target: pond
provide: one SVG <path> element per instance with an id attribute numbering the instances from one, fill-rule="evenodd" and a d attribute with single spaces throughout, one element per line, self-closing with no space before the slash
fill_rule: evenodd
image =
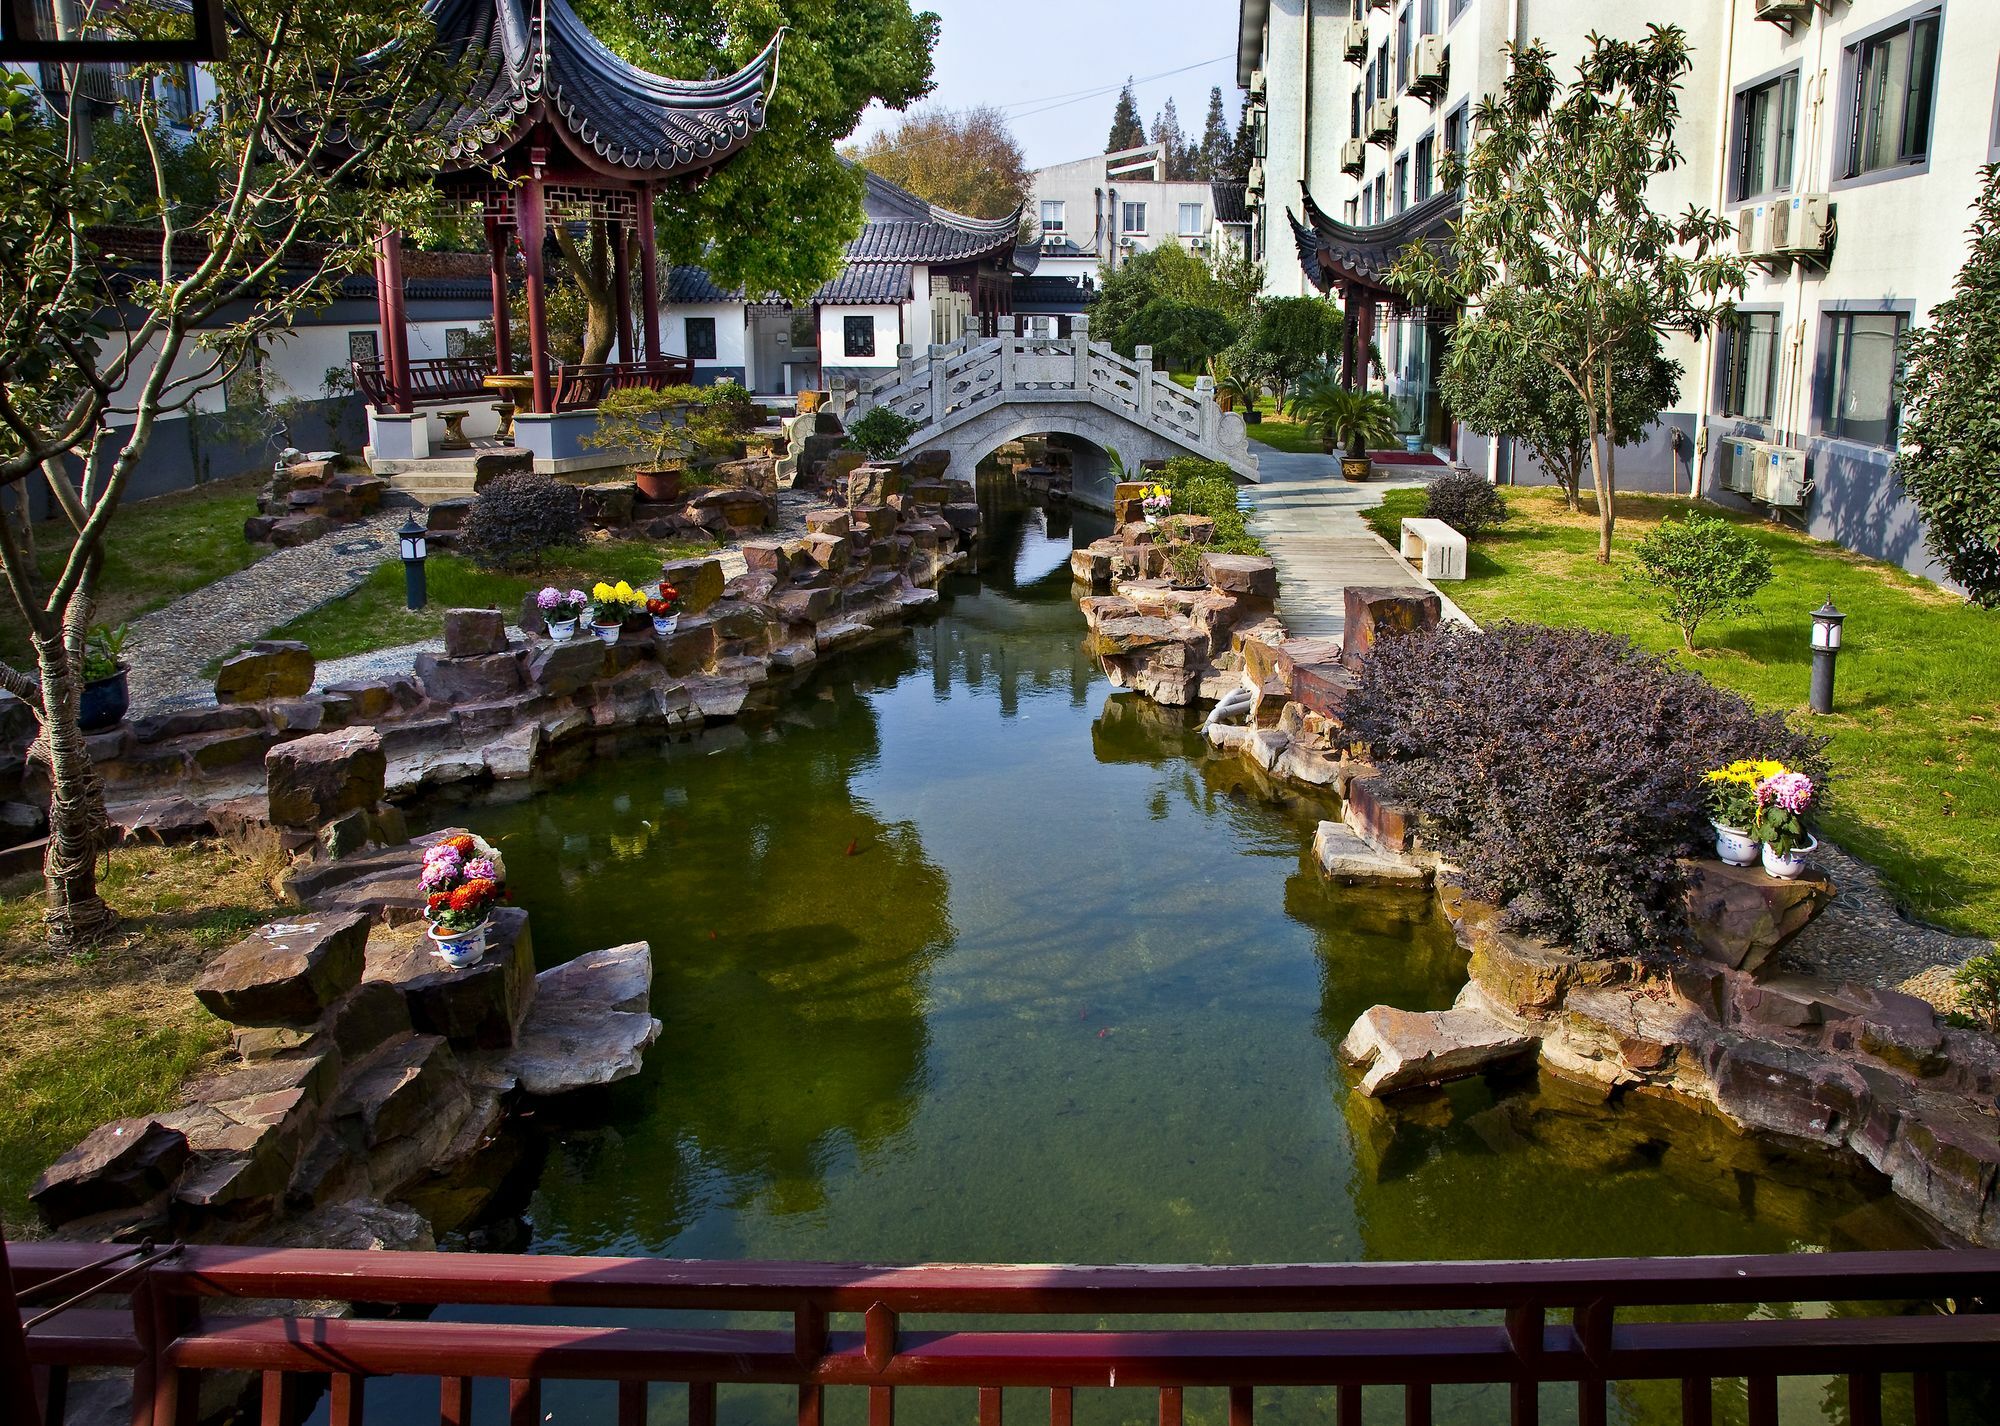
<path id="1" fill-rule="evenodd" d="M 767 720 L 596 760 L 533 794 L 431 806 L 430 824 L 467 823 L 502 848 L 544 967 L 602 946 L 646 939 L 656 962 L 653 1007 L 665 1028 L 643 1071 L 585 1114 L 543 1124 L 540 1169 L 514 1235 L 474 1239 L 539 1252 L 796 1259 L 1223 1262 L 1780 1252 L 1868 1242 L 1886 1210 L 1869 1189 L 1815 1162 L 1765 1152 L 1693 1114 L 1655 1104 L 1617 1108 L 1555 1085 L 1468 1083 L 1390 1111 L 1350 1091 L 1334 1049 L 1367 1006 L 1444 1007 L 1464 981 L 1464 957 L 1427 897 L 1330 888 L 1311 861 L 1310 834 L 1329 804 L 1261 787 L 1246 764 L 1209 753 L 1195 718 L 1113 690 L 1084 651 L 1067 568 L 1070 548 L 1106 532 L 1098 517 L 1042 512 L 989 480 L 981 575 L 956 579 L 936 616 L 898 642 L 830 666 Z M 781 1420 L 789 1409 L 779 1394 L 724 1391 L 725 1420 Z M 1079 1414 L 1137 1421 L 1152 1410 L 1142 1392 Z M 1816 1419 L 1825 1384 L 1799 1382 L 1785 1419 Z M 1653 1420 L 1666 1395 L 1624 1395 L 1620 1420 Z M 1489 1419 L 1472 1396 L 1437 1419 Z M 1221 1410 L 1191 1393 L 1193 1417 Z"/>

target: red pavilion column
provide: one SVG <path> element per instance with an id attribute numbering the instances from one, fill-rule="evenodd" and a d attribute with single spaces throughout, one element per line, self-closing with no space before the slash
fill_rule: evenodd
<path id="1" fill-rule="evenodd" d="M 534 413 L 548 413 L 553 409 L 554 401 L 548 361 L 543 250 L 546 236 L 546 219 L 542 179 L 530 176 L 523 179 L 516 193 L 517 226 L 523 248 L 529 346 L 529 369 L 533 380 L 531 404 Z"/>
<path id="2" fill-rule="evenodd" d="M 409 413 L 412 409 L 407 323 L 404 297 L 400 232 L 385 229 L 377 241 L 376 280 L 383 363 L 393 407 L 399 413 Z"/>
<path id="3" fill-rule="evenodd" d="M 616 319 L 616 357 L 621 363 L 633 360 L 633 332 L 628 235 L 621 223 L 614 220 L 611 224 L 610 243 L 612 249 L 614 300 Z"/>
<path id="4" fill-rule="evenodd" d="M 648 184 L 639 193 L 638 230 L 640 268 L 641 328 L 643 335 L 643 361 L 658 361 L 664 354 L 661 342 L 657 256 L 653 188 Z"/>
<path id="5" fill-rule="evenodd" d="M 490 310 L 495 339 L 494 373 L 504 375 L 512 374 L 511 325 L 507 271 L 507 238 L 505 230 L 497 218 L 489 216 L 485 223 L 490 263 Z"/>

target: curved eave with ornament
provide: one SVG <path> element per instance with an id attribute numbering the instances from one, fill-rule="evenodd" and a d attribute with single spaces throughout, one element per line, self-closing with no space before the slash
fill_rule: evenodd
<path id="1" fill-rule="evenodd" d="M 735 157 L 764 126 L 779 70 L 782 30 L 734 74 L 685 81 L 651 73 L 620 58 L 594 36 L 566 0 L 427 0 L 440 56 L 467 76 L 458 93 L 437 95 L 412 121 L 450 142 L 435 184 L 446 197 L 482 206 L 489 251 L 495 350 L 492 371 L 475 371 L 466 357 L 414 364 L 409 357 L 398 234 L 383 236 L 375 273 L 384 347 L 375 363 L 356 363 L 357 384 L 378 413 L 410 413 L 419 399 L 519 398 L 536 415 L 591 406 L 613 386 L 673 384 L 691 379 L 692 363 L 661 349 L 654 199 L 663 185 L 697 185 Z M 544 247 L 551 223 L 606 225 L 614 261 L 616 360 L 584 368 L 561 369 L 547 353 Z M 529 372 L 514 373 L 508 305 L 509 267 L 517 260 L 523 273 L 528 321 Z M 638 266 L 636 326 L 630 267 Z M 636 239 L 637 263 L 627 256 Z"/>
<path id="2" fill-rule="evenodd" d="M 1451 263 L 1451 227 L 1463 209 L 1458 193 L 1448 190 L 1405 210 L 1390 221 L 1365 227 L 1338 222 L 1318 205 L 1306 185 L 1301 183 L 1302 217 L 1287 209 L 1305 278 L 1322 295 L 1339 295 L 1346 317 L 1343 370 L 1351 387 L 1360 371 L 1357 355 L 1373 345 L 1377 309 L 1387 303 L 1397 314 L 1411 310 L 1406 298 L 1388 280 L 1389 272 L 1411 244 L 1423 243 Z"/>

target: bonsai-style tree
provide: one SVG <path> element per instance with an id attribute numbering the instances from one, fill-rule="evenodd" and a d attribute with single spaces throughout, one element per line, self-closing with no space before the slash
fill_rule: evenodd
<path id="1" fill-rule="evenodd" d="M 599 404 L 597 428 L 581 442 L 595 449 L 634 452 L 642 469 L 661 470 L 690 462 L 724 447 L 735 432 L 735 416 L 721 388 L 678 385 L 658 388 L 628 387 L 609 390 Z"/>
<path id="2" fill-rule="evenodd" d="M 1725 519 L 1691 512 L 1683 521 L 1666 520 L 1637 544 L 1631 578 L 1659 589 L 1663 603 L 1660 617 L 1680 630 L 1685 651 L 1694 651 L 1696 629 L 1708 618 L 1743 612 L 1774 575 L 1771 558 L 1761 544 Z"/>
<path id="3" fill-rule="evenodd" d="M 846 435 L 848 444 L 862 451 L 872 461 L 886 461 L 900 455 L 921 425 L 917 420 L 903 415 L 886 406 L 878 405 L 871 408 L 849 426 Z"/>
<path id="4" fill-rule="evenodd" d="M 1704 332 L 1745 283 L 1745 263 L 1724 247 L 1732 226 L 1712 211 L 1692 205 L 1679 217 L 1665 217 L 1650 206 L 1648 187 L 1685 161 L 1675 141 L 1680 85 L 1691 64 L 1684 30 L 1651 24 L 1644 39 L 1630 42 L 1593 34 L 1573 79 L 1559 82 L 1546 45 L 1509 46 L 1510 70 L 1500 92 L 1480 101 L 1471 155 L 1445 154 L 1442 183 L 1465 186 L 1464 214 L 1453 230 L 1453 265 L 1436 249 L 1413 243 L 1396 265 L 1390 279 L 1416 301 L 1465 305 L 1485 320 L 1468 323 L 1457 338 L 1469 362 L 1498 363 L 1530 355 L 1548 364 L 1574 392 L 1585 410 L 1586 444 L 1599 506 L 1599 561 L 1609 562 L 1615 521 L 1615 451 L 1622 434 L 1619 391 L 1623 356 L 1644 333 Z"/>
<path id="5" fill-rule="evenodd" d="M 330 6 L 297 0 L 241 0 L 231 9 L 229 57 L 205 68 L 216 89 L 179 140 L 166 135 L 160 95 L 170 78 L 161 66 L 138 65 L 96 101 L 112 109 L 109 121 L 62 97 L 78 93 L 75 74 L 50 99 L 15 72 L 0 72 L 0 121 L 8 160 L 0 166 L 0 564 L 35 656 L 32 669 L 0 665 L 0 687 L 24 700 L 40 724 L 32 756 L 46 766 L 53 798 L 44 871 L 47 937 L 57 951 L 78 950 L 100 937 L 116 919 L 98 894 L 94 864 L 105 843 L 104 797 L 77 723 L 80 679 L 111 526 L 132 476 L 164 418 L 185 413 L 253 361 L 259 342 L 334 302 L 346 275 L 367 267 L 384 227 L 423 234 L 431 213 L 429 179 L 444 157 L 444 143 L 415 120 L 439 89 L 464 83 L 434 59 L 431 24 L 419 7 L 379 0 Z M 159 22 L 154 6 L 96 11 L 91 22 L 125 36 Z M 38 526 L 29 519 L 25 481 L 40 476 L 56 516 Z M 109 249 L 102 223 L 120 222 L 120 248 Z M 120 142 L 92 144 L 93 133 L 114 133 Z"/>
<path id="6" fill-rule="evenodd" d="M 1953 296 L 1934 308 L 1929 323 L 1908 336 L 1904 398 L 1911 412 L 1903 426 L 1898 469 L 1906 491 L 1923 516 L 1928 549 L 1977 604 L 2000 608 L 2000 165 L 1988 165 L 1975 209 L 1970 256 L 1956 280 Z"/>
<path id="7" fill-rule="evenodd" d="M 1571 510 L 1580 509 L 1578 496 L 1590 447 L 1589 411 L 1574 387 L 1541 353 L 1525 344 L 1488 337 L 1481 326 L 1492 319 L 1484 313 L 1467 318 L 1455 331 L 1439 376 L 1440 395 L 1455 417 L 1479 433 L 1518 440 L 1559 485 Z M 1659 334 L 1649 329 L 1635 332 L 1614 357 L 1614 443 L 1624 446 L 1641 440 L 1645 431 L 1678 397 L 1683 367 L 1662 354 Z"/>
<path id="8" fill-rule="evenodd" d="M 1307 374 L 1299 383 L 1286 408 L 1291 418 L 1317 431 L 1324 451 L 1342 450 L 1348 459 L 1362 459 L 1369 449 L 1394 445 L 1398 436 L 1397 412 L 1388 397 L 1378 391 L 1350 390 L 1342 384 L 1336 371 L 1329 366 Z"/>

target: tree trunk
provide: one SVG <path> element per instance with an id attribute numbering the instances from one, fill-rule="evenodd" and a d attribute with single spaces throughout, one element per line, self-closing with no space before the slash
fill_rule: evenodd
<path id="1" fill-rule="evenodd" d="M 558 221 L 552 227 L 556 241 L 585 300 L 586 321 L 581 360 L 587 364 L 607 361 L 615 340 L 617 319 L 612 263 L 607 236 L 607 224 L 589 223 L 588 250 L 577 244 L 564 225 Z"/>
<path id="2" fill-rule="evenodd" d="M 52 786 L 48 844 L 44 860 L 45 923 L 51 949 L 69 954 L 95 943 L 116 923 L 116 915 L 98 894 L 95 860 L 104 848 L 107 823 L 101 782 L 87 751 L 78 720 L 80 681 L 67 648 L 60 639 L 36 636 L 34 640 L 42 691 L 42 730 L 30 757 L 46 758 Z"/>
<path id="3" fill-rule="evenodd" d="M 1600 563 L 1608 564 L 1610 559 L 1611 535 L 1610 513 L 1611 503 L 1609 476 L 1599 442 L 1600 428 L 1600 411 L 1592 393 L 1586 392 L 1587 429 L 1593 486 L 1598 506 L 1600 541 L 1597 558 Z"/>
<path id="4" fill-rule="evenodd" d="M 1610 564 L 1615 521 L 1615 492 L 1616 488 L 1615 455 L 1617 436 L 1614 401 L 1614 382 L 1611 356 L 1606 354 L 1603 370 L 1603 408 L 1604 478 L 1599 497 L 1599 518 L 1600 540 L 1598 559 L 1601 564 Z"/>

